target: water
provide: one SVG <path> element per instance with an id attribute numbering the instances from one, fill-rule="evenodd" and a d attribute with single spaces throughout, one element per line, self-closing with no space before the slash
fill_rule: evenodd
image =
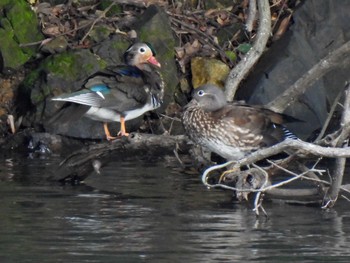
<path id="1" fill-rule="evenodd" d="M 58 157 L 35 158 L 17 157 L 5 159 L 0 162 L 0 262 L 252 262 L 350 262 L 350 214 L 348 202 L 340 202 L 334 210 L 324 211 L 316 207 L 295 206 L 273 203 L 264 203 L 270 219 L 256 217 L 249 204 L 232 204 L 229 192 L 218 190 L 208 190 L 201 184 L 199 176 L 184 174 L 166 166 L 164 162 L 148 162 L 139 160 L 111 162 L 102 169 L 102 175 L 92 173 L 81 186 L 62 186 L 46 182 L 43 178 L 55 172 L 55 166 L 60 161 Z"/>

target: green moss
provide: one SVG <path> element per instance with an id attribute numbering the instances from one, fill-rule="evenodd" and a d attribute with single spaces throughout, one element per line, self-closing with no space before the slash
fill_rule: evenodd
<path id="1" fill-rule="evenodd" d="M 79 67 L 77 65 L 77 58 L 76 58 L 74 53 L 69 52 L 65 52 L 60 54 L 50 57 L 45 61 L 43 65 L 42 65 L 45 70 L 52 73 L 53 74 L 72 80 L 77 79 L 78 71 Z"/>
<path id="2" fill-rule="evenodd" d="M 36 15 L 30 8 L 29 4 L 25 0 L 15 1 L 0 0 L 0 7 L 4 10 L 0 17 L 1 17 L 0 23 L 1 27 L 0 32 L 0 37 L 1 41 L 0 50 L 4 59 L 4 67 L 17 68 L 29 60 L 32 55 L 36 52 L 36 46 L 28 47 L 20 47 L 20 44 L 35 42 L 44 38 L 43 37 L 38 29 L 38 23 Z"/>
<path id="3" fill-rule="evenodd" d="M 115 4 L 107 13 L 106 16 L 109 17 L 116 15 L 118 15 L 122 13 L 122 9 L 120 5 Z M 103 0 L 105 1 L 101 1 L 100 5 L 97 7 L 102 11 L 109 7 L 110 5 L 113 1 L 109 0 Z"/>
<path id="4" fill-rule="evenodd" d="M 108 63 L 104 60 L 102 59 L 98 59 L 97 62 L 99 66 L 99 68 L 103 69 L 107 67 Z"/>
<path id="5" fill-rule="evenodd" d="M 97 43 L 101 42 L 106 39 L 107 39 L 109 35 L 113 32 L 113 29 L 109 27 L 107 26 L 109 25 L 98 25 L 100 26 L 95 26 L 91 32 L 89 33 L 89 37 L 94 41 Z"/>
<path id="6" fill-rule="evenodd" d="M 14 0 L 0 0 L 0 7 L 1 9 L 5 6 L 9 4 L 9 3 L 13 1 Z"/>
<path id="7" fill-rule="evenodd" d="M 237 56 L 235 52 L 231 51 L 225 51 L 226 56 L 233 62 L 235 62 L 237 60 Z"/>
<path id="8" fill-rule="evenodd" d="M 45 60 L 41 66 L 42 69 L 55 75 L 63 78 L 67 80 L 71 80 L 73 81 L 84 78 L 98 70 L 106 67 L 107 63 L 97 57 L 88 50 L 81 50 L 79 51 L 67 51 L 50 57 Z"/>
<path id="9" fill-rule="evenodd" d="M 123 51 L 127 49 L 130 45 L 130 43 L 125 41 L 114 41 L 111 45 L 112 48 L 116 50 L 121 50 Z"/>
<path id="10" fill-rule="evenodd" d="M 44 94 L 38 91 L 38 89 L 33 89 L 31 93 L 30 92 L 30 97 L 31 103 L 37 106 L 37 108 L 40 104 L 41 101 L 42 103 L 45 99 L 45 98 Z M 37 109 L 38 111 L 38 108 Z"/>
<path id="11" fill-rule="evenodd" d="M 22 83 L 23 86 L 29 89 L 34 86 L 35 83 L 38 79 L 40 75 L 40 71 L 41 70 L 37 69 L 35 70 L 34 70 L 27 74 L 25 78 Z"/>
<path id="12" fill-rule="evenodd" d="M 1 21 L 1 25 L 2 25 L 4 29 L 0 29 L 0 36 L 1 42 L 0 51 L 1 51 L 4 62 L 4 66 L 6 67 L 13 68 L 17 68 L 21 65 L 25 63 L 31 57 L 27 54 L 23 53 L 17 42 L 14 39 L 15 36 L 13 31 L 11 28 L 10 22 L 6 19 L 2 19 Z"/>
<path id="13" fill-rule="evenodd" d="M 29 43 L 38 41 L 43 39 L 43 36 L 38 29 L 38 23 L 36 15 L 30 8 L 29 4 L 25 1 L 14 1 L 17 3 L 11 7 L 7 12 L 7 16 L 10 22 L 15 33 L 16 40 L 20 43 Z M 24 52 L 25 52 L 31 55 L 35 52 L 35 48 L 31 47 L 26 47 L 28 48 L 23 48 Z"/>

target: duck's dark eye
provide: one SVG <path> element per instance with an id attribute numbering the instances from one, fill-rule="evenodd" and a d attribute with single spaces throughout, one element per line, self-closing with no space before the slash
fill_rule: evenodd
<path id="1" fill-rule="evenodd" d="M 145 48 L 141 47 L 139 50 L 140 53 L 144 53 L 146 51 Z"/>
<path id="2" fill-rule="evenodd" d="M 199 96 L 203 96 L 205 94 L 203 90 L 199 90 L 197 93 Z"/>

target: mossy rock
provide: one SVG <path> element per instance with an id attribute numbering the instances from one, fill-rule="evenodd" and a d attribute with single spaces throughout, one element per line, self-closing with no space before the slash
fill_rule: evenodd
<path id="1" fill-rule="evenodd" d="M 204 84 L 209 83 L 215 84 L 219 86 L 223 87 L 230 70 L 228 66 L 223 62 L 216 59 L 199 57 L 196 57 L 191 60 L 192 82 L 193 87 L 196 88 Z"/>
<path id="2" fill-rule="evenodd" d="M 20 44 L 25 44 L 39 41 L 43 39 L 43 35 L 39 32 L 38 21 L 36 15 L 31 9 L 28 3 L 24 0 L 16 1 L 10 1 L 2 0 L 0 3 L 1 12 L 2 17 L 0 21 L 1 26 L 0 33 L 1 44 L 0 49 L 3 59 L 5 68 L 17 68 L 29 60 L 36 52 L 36 46 L 26 47 L 21 47 Z"/>
<path id="3" fill-rule="evenodd" d="M 116 4 L 115 5 L 110 8 L 110 9 L 106 14 L 107 17 L 110 17 L 116 15 L 120 15 L 122 13 L 122 9 L 120 5 Z M 103 11 L 111 5 L 113 1 L 111 0 L 104 0 L 103 2 L 102 0 L 98 6 L 98 10 L 99 8 L 102 12 Z"/>
<path id="4" fill-rule="evenodd" d="M 173 95 L 179 82 L 177 75 L 177 69 L 174 58 L 175 54 L 174 50 L 175 46 L 175 41 L 168 16 L 164 10 L 152 4 L 144 13 L 137 23 L 135 23 L 134 28 L 137 31 L 139 40 L 151 43 L 157 53 L 157 58 L 162 66 L 161 71 L 165 84 L 165 95 L 162 110 L 170 102 L 174 100 Z"/>
<path id="5" fill-rule="evenodd" d="M 95 42 L 95 43 L 99 43 L 107 39 L 110 35 L 110 34 L 114 32 L 114 29 L 111 27 L 107 25 L 101 24 L 103 25 L 98 25 L 93 28 L 89 34 L 89 38 Z"/>
<path id="6" fill-rule="evenodd" d="M 21 84 L 19 91 L 19 98 L 27 103 L 21 104 L 20 109 L 21 115 L 25 116 L 24 121 L 27 126 L 33 126 L 33 123 L 40 123 L 43 116 L 49 116 L 55 111 L 53 103 L 47 103 L 46 100 L 49 100 L 52 96 L 67 92 L 72 92 L 78 90 L 81 86 L 84 80 L 90 75 L 106 66 L 106 62 L 86 49 L 70 51 L 68 51 L 51 56 L 42 61 L 38 68 L 29 73 Z"/>
<path id="7" fill-rule="evenodd" d="M 100 59 L 88 50 L 85 49 L 77 51 L 67 51 L 50 57 L 46 59 L 40 67 L 46 72 L 65 79 L 73 81 L 80 80 L 87 77 L 90 74 L 106 66 L 105 60 Z"/>
<path id="8" fill-rule="evenodd" d="M 65 36 L 59 36 L 55 38 L 54 38 L 41 47 L 41 50 L 42 52 L 51 54 L 60 53 L 64 52 L 67 48 L 68 46 L 68 42 Z"/>
<path id="9" fill-rule="evenodd" d="M 1 19 L 0 23 L 4 28 L 5 29 L 0 28 L 0 35 L 1 43 L 0 50 L 2 55 L 3 61 L 3 67 L 6 68 L 11 68 L 15 69 L 17 68 L 26 62 L 30 59 L 30 55 L 23 52 L 23 51 L 19 46 L 18 42 L 15 41 L 15 35 L 12 29 L 11 28 L 10 22 L 6 19 Z"/>

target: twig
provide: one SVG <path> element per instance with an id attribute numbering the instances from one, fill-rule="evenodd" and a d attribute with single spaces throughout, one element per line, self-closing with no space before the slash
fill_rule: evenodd
<path id="1" fill-rule="evenodd" d="M 259 150 L 239 160 L 228 161 L 228 162 L 210 167 L 203 173 L 202 177 L 202 181 L 205 185 L 210 187 L 210 185 L 207 185 L 207 177 L 210 172 L 214 170 L 220 169 L 226 167 L 230 165 L 232 169 L 237 168 L 254 163 L 287 150 L 298 150 L 304 153 L 307 153 L 311 155 L 323 157 L 329 157 L 333 158 L 342 157 L 346 158 L 350 157 L 350 147 L 341 148 L 339 147 L 324 147 L 310 143 L 299 140 L 287 139 L 279 143 L 270 147 Z"/>
<path id="2" fill-rule="evenodd" d="M 340 188 L 342 183 L 346 162 L 346 158 L 342 158 L 338 157 L 335 161 L 335 166 L 331 174 L 332 182 L 330 187 L 324 198 L 324 208 L 328 208 L 333 207 L 338 197 Z M 342 117 L 341 122 L 342 131 L 337 139 L 336 146 L 339 147 L 343 146 L 346 147 L 348 146 L 348 139 L 350 132 L 350 85 L 349 83 L 347 89 L 345 93 L 344 108 Z"/>
<path id="3" fill-rule="evenodd" d="M 267 218 L 267 213 L 263 206 L 262 205 L 263 199 L 262 195 L 262 191 L 261 191 L 256 194 L 256 195 L 254 203 L 254 207 L 253 211 L 255 211 L 256 215 L 259 216 L 259 207 L 261 210 Z M 258 166 L 254 164 L 253 166 L 258 169 L 262 172 L 265 178 L 265 180 L 261 188 L 265 188 L 268 183 L 268 174 L 265 170 Z"/>
<path id="4" fill-rule="evenodd" d="M 338 94 L 336 98 L 334 99 L 333 103 L 329 112 L 326 120 L 323 125 L 322 129 L 319 134 L 315 141 L 316 143 L 320 141 L 324 135 L 326 130 L 328 127 L 329 123 L 333 117 L 334 112 L 338 104 L 342 94 L 343 94 L 343 90 L 341 90 Z"/>
<path id="5" fill-rule="evenodd" d="M 52 42 L 52 40 L 61 36 L 67 35 L 73 32 L 75 32 L 88 26 L 92 23 L 94 22 L 90 21 L 85 24 L 83 24 L 83 25 L 73 29 L 56 35 L 49 38 L 44 39 L 40 41 L 33 42 L 21 44 L 18 46 L 23 47 L 25 47 L 37 45 L 41 45 L 49 40 L 50 38 Z"/>
<path id="6" fill-rule="evenodd" d="M 205 170 L 202 176 L 202 180 L 203 184 L 209 188 L 214 188 L 218 187 L 231 190 L 238 191 L 248 191 L 252 192 L 256 191 L 269 190 L 269 187 L 262 189 L 255 190 L 249 189 L 240 189 L 222 184 L 209 184 L 207 180 L 211 172 L 225 167 L 230 166 L 231 169 L 238 168 L 245 165 L 251 164 L 260 160 L 265 159 L 270 156 L 284 151 L 287 149 L 295 149 L 299 150 L 315 155 L 320 156 L 337 158 L 338 157 L 350 157 L 350 147 L 340 148 L 324 147 L 309 143 L 298 140 L 287 139 L 287 140 L 268 148 L 262 149 L 251 154 L 246 157 L 236 161 L 229 161 L 223 164 L 215 165 L 210 167 Z M 311 172 L 317 172 L 319 173 L 324 171 L 313 168 L 309 170 L 305 171 L 299 175 L 288 170 L 275 163 L 273 165 L 298 178 L 293 178 L 289 180 L 292 181 L 299 178 L 304 178 L 311 181 L 318 181 L 314 178 L 310 178 L 304 175 L 306 175 Z M 319 182 L 326 184 L 330 184 L 328 182 L 319 180 Z M 276 186 L 280 186 L 286 183 L 289 183 L 288 179 L 287 181 Z M 348 191 L 340 187 L 341 190 Z"/>
<path id="7" fill-rule="evenodd" d="M 248 17 L 246 21 L 246 29 L 248 32 L 252 32 L 254 23 L 256 16 L 257 11 L 256 0 L 249 0 L 249 10 Z"/>
<path id="8" fill-rule="evenodd" d="M 288 107 L 302 94 L 314 83 L 331 70 L 338 67 L 346 65 L 350 63 L 350 40 L 337 49 L 334 50 L 316 64 L 290 87 L 279 96 L 265 106 L 274 111 L 278 112 L 282 112 Z"/>
<path id="9" fill-rule="evenodd" d="M 266 46 L 268 40 L 271 34 L 271 18 L 269 2 L 268 0 L 258 0 L 259 21 L 259 25 L 254 45 L 252 47 L 246 55 L 230 72 L 228 77 L 226 81 L 225 87 L 226 97 L 228 101 L 232 101 L 240 83 L 248 74 L 251 69 L 255 64 L 258 60 L 262 54 Z"/>
<path id="10" fill-rule="evenodd" d="M 271 185 L 267 186 L 263 186 L 257 189 L 246 188 L 242 189 L 242 188 L 233 187 L 223 184 L 210 184 L 205 180 L 204 179 L 204 184 L 209 188 L 222 188 L 239 192 L 264 192 L 283 186 L 301 178 L 308 178 L 304 176 L 310 171 L 315 172 L 321 172 L 322 170 L 315 169 L 311 169 L 308 171 L 304 172 L 300 174 L 297 174 L 285 168 L 278 165 L 271 161 L 269 161 L 271 164 L 275 166 L 293 176 L 293 177 L 290 178 L 284 181 Z M 203 175 L 202 177 L 202 181 L 203 181 L 203 177 L 207 178 L 208 172 L 207 174 L 208 168 Z M 217 166 L 209 167 L 211 168 L 215 167 L 214 169 L 210 169 L 210 172 L 214 170 L 218 169 L 219 165 L 215 165 Z"/>
<path id="11" fill-rule="evenodd" d="M 80 42 L 83 43 L 88 36 L 91 32 L 97 22 L 101 20 L 102 18 L 106 16 L 106 14 L 116 3 L 116 1 L 114 1 L 98 16 L 99 17 L 95 19 L 92 24 L 88 31 L 81 40 Z"/>
<path id="12" fill-rule="evenodd" d="M 347 197 L 343 195 L 340 196 L 342 197 L 348 201 L 350 202 L 350 199 Z"/>
<path id="13" fill-rule="evenodd" d="M 282 7 L 280 9 L 279 11 L 276 20 L 275 18 L 275 22 L 272 26 L 272 27 L 271 31 L 273 32 L 284 10 L 283 11 L 283 7 L 285 6 L 285 0 L 284 0 L 280 0 L 278 3 L 272 4 L 270 8 L 272 8 L 278 4 Z M 283 1 L 282 5 L 281 3 Z"/>
<path id="14" fill-rule="evenodd" d="M 213 37 L 212 37 L 196 28 L 186 23 L 185 22 L 173 17 L 170 17 L 170 18 L 173 23 L 177 23 L 186 28 L 187 28 L 187 30 L 191 31 L 201 36 L 202 38 L 197 39 L 204 44 L 210 44 L 213 48 L 217 50 L 221 57 L 223 57 L 227 59 L 232 65 L 233 63 L 229 57 L 228 58 L 226 54 L 223 50 L 221 46 L 217 43 L 216 42 Z M 173 15 L 172 13 L 168 12 L 169 15 Z M 203 43 L 204 39 L 206 42 Z"/>

